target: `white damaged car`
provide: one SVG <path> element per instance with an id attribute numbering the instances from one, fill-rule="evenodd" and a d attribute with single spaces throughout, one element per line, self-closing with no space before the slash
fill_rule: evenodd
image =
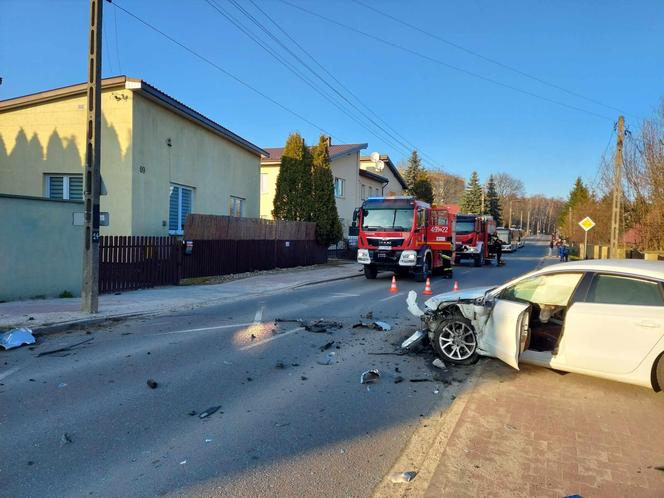
<path id="1" fill-rule="evenodd" d="M 517 369 L 522 362 L 639 385 L 659 390 L 664 389 L 664 263 L 638 260 L 592 260 L 557 264 L 524 275 L 497 287 L 484 287 L 436 295 L 425 302 L 425 311 L 419 308 L 414 291 L 408 294 L 408 307 L 411 313 L 419 317 L 435 351 L 444 361 L 454 364 L 471 364 L 481 356 L 495 357 Z"/>

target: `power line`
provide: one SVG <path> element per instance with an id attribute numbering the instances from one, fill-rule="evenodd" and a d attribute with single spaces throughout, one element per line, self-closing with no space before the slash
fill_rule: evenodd
<path id="1" fill-rule="evenodd" d="M 278 53 L 278 52 L 267 45 L 223 8 L 211 0 L 206 0 L 206 2 L 238 29 L 251 39 L 315 91 L 345 114 L 380 140 L 389 143 L 391 142 L 375 132 L 332 97 L 319 88 L 316 84 L 303 74 L 291 63 Z M 235 2 L 230 2 L 274 41 L 280 45 L 293 56 L 316 76 L 329 86 L 329 84 L 287 47 L 256 19 Z M 377 127 L 389 137 L 389 133 L 380 127 Z M 408 150 L 407 146 L 399 144 L 404 150 Z M 399 148 L 393 143 L 391 143 L 392 147 Z M 332 90 L 336 92 L 335 88 L 330 86 Z"/>
<path id="2" fill-rule="evenodd" d="M 564 92 L 570 95 L 574 96 L 615 111 L 622 112 L 621 110 L 608 104 L 602 102 L 543 79 L 492 58 L 483 55 L 459 44 L 451 41 L 398 18 L 371 5 L 368 5 L 360 0 L 351 0 L 366 8 L 392 20 L 455 48 L 483 60 L 547 86 Z"/>
<path id="3" fill-rule="evenodd" d="M 487 82 L 554 104 L 574 110 L 603 119 L 613 121 L 611 117 L 540 95 L 536 93 L 516 87 L 448 63 L 444 61 L 390 41 L 355 28 L 292 3 L 287 0 L 278 0 L 282 3 L 306 13 L 366 37 L 387 45 L 437 64 Z"/>
<path id="4" fill-rule="evenodd" d="M 435 165 L 436 161 L 411 142 L 392 127 L 374 111 L 370 108 L 354 93 L 345 85 L 314 56 L 308 51 L 263 9 L 253 0 L 249 0 L 254 7 L 259 11 L 287 38 L 319 68 L 353 98 L 356 102 L 370 113 L 388 129 L 394 133 L 398 137 L 411 149 L 419 150 L 424 158 L 428 160 Z M 329 82 L 325 78 L 321 78 L 317 73 L 317 76 L 329 86 Z M 236 0 L 229 0 L 235 5 L 238 6 Z M 309 66 L 305 64 L 308 69 L 316 74 Z M 350 103 L 346 97 L 342 95 L 343 99 Z"/>
<path id="5" fill-rule="evenodd" d="M 284 110 L 324 133 L 338 140 L 336 137 L 322 127 L 295 111 L 287 107 L 279 102 L 228 71 L 214 62 L 185 45 L 159 29 L 131 12 L 126 9 L 112 0 L 106 0 L 107 2 L 112 3 L 119 9 L 126 14 L 142 24 L 180 47 L 202 61 L 216 69 L 230 78 Z"/>

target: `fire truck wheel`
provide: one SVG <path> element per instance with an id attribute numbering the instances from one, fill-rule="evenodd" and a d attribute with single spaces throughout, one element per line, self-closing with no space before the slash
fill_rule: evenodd
<path id="1" fill-rule="evenodd" d="M 474 258 L 474 266 L 476 267 L 480 267 L 484 265 L 485 264 L 484 257 L 484 253 L 477 255 Z"/>
<path id="2" fill-rule="evenodd" d="M 375 265 L 371 265 L 367 264 L 368 265 L 364 265 L 364 272 L 366 279 L 376 279 L 377 275 L 377 268 Z"/>
<path id="3" fill-rule="evenodd" d="M 415 274 L 415 282 L 425 282 L 426 278 L 430 276 L 430 267 L 431 269 L 430 261 L 430 257 L 428 254 L 424 259 L 422 266 L 418 268 L 418 270 Z"/>

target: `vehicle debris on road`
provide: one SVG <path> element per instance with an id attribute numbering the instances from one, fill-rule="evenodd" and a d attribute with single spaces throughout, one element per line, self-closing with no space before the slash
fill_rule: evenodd
<path id="1" fill-rule="evenodd" d="M 390 474 L 390 479 L 392 483 L 405 483 L 409 482 L 415 478 L 418 472 L 412 471 L 408 471 L 406 472 L 400 472 Z"/>
<path id="2" fill-rule="evenodd" d="M 447 368 L 445 364 L 440 358 L 437 358 L 433 360 L 432 365 L 433 366 L 440 369 L 444 370 L 448 369 Z"/>
<path id="3" fill-rule="evenodd" d="M 427 335 L 423 330 L 418 330 L 405 340 L 401 343 L 401 349 L 412 351 L 416 349 L 422 345 Z"/>
<path id="4" fill-rule="evenodd" d="M 277 318 L 274 323 L 296 323 L 302 326 L 307 331 L 315 333 L 325 333 L 332 329 L 339 329 L 343 327 L 342 323 L 337 321 L 322 319 L 313 320 L 293 319 L 285 319 Z"/>
<path id="5" fill-rule="evenodd" d="M 336 360 L 336 353 L 334 352 L 328 352 L 326 356 L 318 360 L 317 363 L 321 365 L 329 365 L 335 362 Z"/>
<path id="6" fill-rule="evenodd" d="M 320 350 L 321 352 L 327 350 L 333 345 L 334 345 L 335 341 L 332 341 L 328 342 L 322 346 L 321 345 Z"/>
<path id="7" fill-rule="evenodd" d="M 217 405 L 211 407 L 200 413 L 199 418 L 202 419 L 206 418 L 217 412 L 221 407 L 221 405 Z"/>
<path id="8" fill-rule="evenodd" d="M 156 389 L 158 386 L 158 384 L 154 379 L 150 378 L 146 382 L 149 388 L 150 387 L 152 389 Z"/>
<path id="9" fill-rule="evenodd" d="M 36 341 L 31 329 L 27 328 L 16 328 L 4 333 L 0 337 L 0 345 L 6 350 L 13 349 L 28 344 L 34 344 Z"/>
<path id="10" fill-rule="evenodd" d="M 60 446 L 62 447 L 68 444 L 71 444 L 73 441 L 71 437 L 67 432 L 63 433 L 60 439 Z"/>
<path id="11" fill-rule="evenodd" d="M 397 384 L 403 382 L 405 379 L 401 376 L 396 376 L 394 380 L 394 383 Z"/>
<path id="12" fill-rule="evenodd" d="M 361 375 L 360 384 L 367 384 L 374 383 L 378 381 L 380 377 L 380 373 L 378 369 L 373 369 L 363 372 Z"/>
<path id="13" fill-rule="evenodd" d="M 366 328 L 374 330 L 384 331 L 388 331 L 392 330 L 392 326 L 385 322 L 381 321 L 365 322 L 361 321 L 354 324 L 351 328 Z"/>
<path id="14" fill-rule="evenodd" d="M 57 353 L 70 351 L 74 348 L 92 341 L 95 337 L 91 337 L 81 341 L 63 347 L 41 352 L 37 354 L 37 358 L 38 357 L 49 355 Z M 150 354 L 149 352 L 146 354 Z"/>

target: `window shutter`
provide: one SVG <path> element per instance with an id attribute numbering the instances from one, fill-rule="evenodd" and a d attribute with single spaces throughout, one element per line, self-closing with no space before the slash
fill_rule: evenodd
<path id="1" fill-rule="evenodd" d="M 64 177 L 60 176 L 48 176 L 49 188 L 49 198 L 54 199 L 63 199 L 64 189 Z"/>
<path id="2" fill-rule="evenodd" d="M 169 209 L 169 230 L 174 232 L 180 230 L 179 223 L 179 204 L 180 188 L 176 186 L 170 186 Z"/>
<path id="3" fill-rule="evenodd" d="M 69 199 L 74 200 L 83 200 L 83 176 L 70 176 L 69 179 Z"/>

